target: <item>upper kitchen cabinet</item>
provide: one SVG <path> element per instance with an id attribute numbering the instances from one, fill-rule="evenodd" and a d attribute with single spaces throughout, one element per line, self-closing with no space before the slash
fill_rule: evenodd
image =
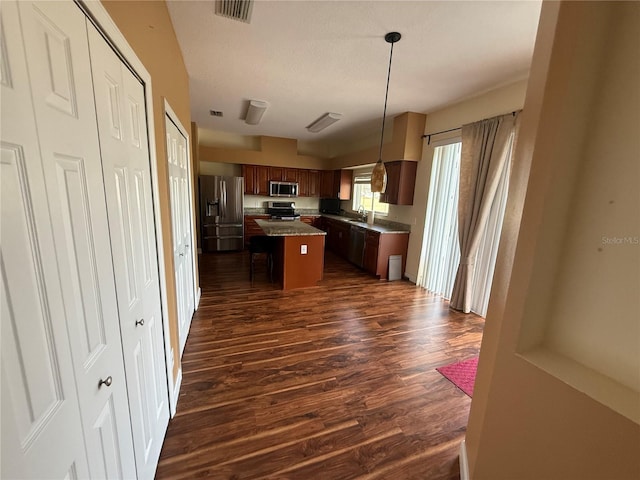
<path id="1" fill-rule="evenodd" d="M 320 197 L 320 172 L 316 170 L 308 170 L 309 179 L 308 180 L 308 196 L 313 197 Z"/>
<path id="2" fill-rule="evenodd" d="M 352 170 L 329 170 L 323 171 L 282 167 L 255 165 L 246 165 L 241 166 L 245 181 L 245 194 L 269 196 L 269 181 L 295 182 L 299 183 L 299 197 L 307 197 L 339 198 L 341 200 L 349 200 L 351 196 Z"/>
<path id="3" fill-rule="evenodd" d="M 386 203 L 398 205 L 412 205 L 415 186 L 415 180 L 417 168 L 417 162 L 413 161 L 394 161 L 390 162 L 385 162 L 385 166 L 387 173 L 387 183 L 385 192 L 380 195 L 380 201 Z"/>
<path id="4" fill-rule="evenodd" d="M 309 170 L 303 169 L 298 169 L 297 172 L 296 180 L 299 186 L 299 197 L 307 197 L 311 196 L 309 192 Z"/>
<path id="5" fill-rule="evenodd" d="M 341 200 L 348 200 L 351 198 L 352 170 L 329 170 L 320 172 L 320 197 L 325 198 L 337 198 Z"/>
<path id="6" fill-rule="evenodd" d="M 293 182 L 293 183 L 297 182 L 298 169 L 293 168 L 279 167 L 269 167 L 269 181 L 276 181 Z"/>
<path id="7" fill-rule="evenodd" d="M 297 182 L 299 185 L 299 197 L 316 197 L 320 196 L 320 172 L 316 170 L 297 169 Z"/>
<path id="8" fill-rule="evenodd" d="M 269 181 L 283 181 L 284 179 L 284 172 L 285 168 L 281 167 L 269 167 Z"/>
<path id="9" fill-rule="evenodd" d="M 299 169 L 291 168 L 285 168 L 282 170 L 284 170 L 282 174 L 282 181 L 289 182 L 294 182 L 292 183 L 298 182 L 298 175 Z"/>
<path id="10" fill-rule="evenodd" d="M 245 180 L 245 194 L 256 195 L 269 195 L 268 185 L 269 187 L 270 167 L 257 165 L 242 165 L 242 173 Z"/>
<path id="11" fill-rule="evenodd" d="M 242 175 L 244 179 L 244 184 L 245 194 L 254 194 L 255 189 L 256 185 L 256 166 L 250 165 L 242 165 Z"/>

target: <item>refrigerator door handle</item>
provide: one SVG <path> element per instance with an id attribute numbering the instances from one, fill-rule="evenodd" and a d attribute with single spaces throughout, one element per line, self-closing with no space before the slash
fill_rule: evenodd
<path id="1" fill-rule="evenodd" d="M 221 214 L 222 218 L 227 217 L 227 195 L 226 182 L 223 180 L 221 180 L 221 198 L 222 210 Z"/>

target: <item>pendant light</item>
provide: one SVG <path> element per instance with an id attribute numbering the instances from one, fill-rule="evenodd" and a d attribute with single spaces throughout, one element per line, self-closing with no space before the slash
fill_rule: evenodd
<path id="1" fill-rule="evenodd" d="M 371 176 L 371 192 L 384 192 L 386 188 L 387 176 L 386 170 L 382 158 L 382 153 L 385 123 L 389 85 L 393 51 L 393 45 L 401 39 L 401 34 L 397 32 L 390 32 L 385 35 L 385 41 L 391 44 L 388 72 L 383 114 L 381 136 L 380 142 L 379 157 L 373 169 Z"/>

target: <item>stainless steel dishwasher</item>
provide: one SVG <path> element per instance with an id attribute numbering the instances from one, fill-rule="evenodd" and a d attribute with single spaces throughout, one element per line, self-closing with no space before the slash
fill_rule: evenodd
<path id="1" fill-rule="evenodd" d="M 355 264 L 360 267 L 363 267 L 364 261 L 365 229 L 358 226 L 352 225 L 350 232 L 350 241 L 349 246 L 348 257 L 349 261 Z"/>

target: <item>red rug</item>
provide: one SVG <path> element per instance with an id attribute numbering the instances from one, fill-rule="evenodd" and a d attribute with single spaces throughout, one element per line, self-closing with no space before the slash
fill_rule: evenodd
<path id="1" fill-rule="evenodd" d="M 470 359 L 446 365 L 435 369 L 439 372 L 470 397 L 472 397 L 473 393 L 478 361 L 478 356 Z"/>

